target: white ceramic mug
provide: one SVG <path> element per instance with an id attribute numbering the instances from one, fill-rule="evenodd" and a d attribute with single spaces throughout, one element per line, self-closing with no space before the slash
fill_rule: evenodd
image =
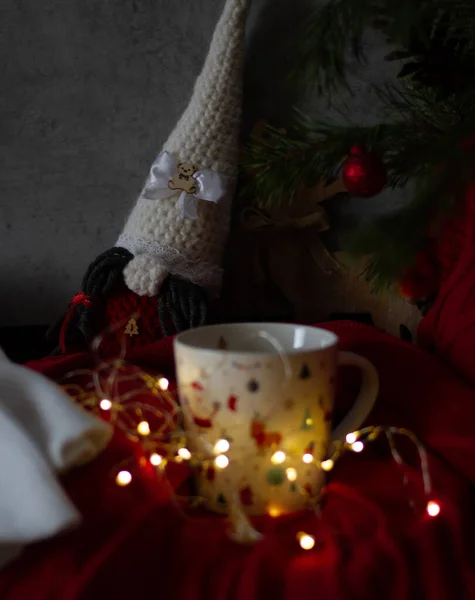
<path id="1" fill-rule="evenodd" d="M 316 499 L 324 482 L 324 474 L 320 463 L 326 458 L 330 441 L 344 438 L 346 434 L 359 428 L 370 413 L 378 395 L 378 376 L 375 368 L 369 361 L 355 354 L 338 351 L 338 337 L 331 332 L 313 327 L 278 323 L 217 325 L 191 330 L 176 336 L 175 343 L 178 385 L 190 450 L 206 461 L 199 474 L 199 493 L 211 510 L 225 514 L 237 500 L 249 515 L 268 513 L 275 516 L 303 509 Z M 352 365 L 361 369 L 363 377 L 361 390 L 353 408 L 332 433 L 331 426 L 337 365 Z"/>

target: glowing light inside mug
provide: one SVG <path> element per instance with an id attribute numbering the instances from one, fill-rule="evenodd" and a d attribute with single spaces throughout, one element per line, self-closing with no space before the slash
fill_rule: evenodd
<path id="1" fill-rule="evenodd" d="M 286 459 L 286 454 L 282 451 L 277 451 L 272 455 L 271 460 L 272 463 L 277 465 L 278 464 L 282 464 Z"/>
<path id="2" fill-rule="evenodd" d="M 288 480 L 292 482 L 296 481 L 297 477 L 297 472 L 295 468 L 288 468 L 286 471 L 286 475 Z"/>
<path id="3" fill-rule="evenodd" d="M 229 465 L 229 461 L 228 457 L 223 454 L 217 456 L 214 462 L 215 462 L 216 467 L 221 468 L 219 469 L 224 469 Z"/>
<path id="4" fill-rule="evenodd" d="M 282 513 L 281 509 L 279 507 L 275 506 L 270 506 L 272 507 L 269 507 L 268 513 L 271 517 L 275 518 L 280 516 Z"/>
<path id="5" fill-rule="evenodd" d="M 220 454 L 224 453 L 228 451 L 230 447 L 229 441 L 225 439 L 221 439 L 216 442 L 216 443 L 214 447 L 215 452 Z"/>

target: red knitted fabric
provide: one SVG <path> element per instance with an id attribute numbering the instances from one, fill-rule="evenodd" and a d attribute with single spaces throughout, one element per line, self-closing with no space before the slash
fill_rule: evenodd
<path id="1" fill-rule="evenodd" d="M 466 220 L 466 208 L 463 201 L 452 217 L 444 219 L 437 229 L 431 232 L 432 240 L 418 254 L 415 259 L 414 267 L 408 270 L 405 275 L 398 283 L 398 289 L 403 297 L 419 300 L 425 300 L 436 296 L 441 287 L 451 274 L 462 251 L 465 241 L 467 227 Z"/>
<path id="2" fill-rule="evenodd" d="M 424 518 L 419 511 L 424 504 L 419 466 L 406 451 L 407 468 L 399 467 L 383 444 L 368 445 L 362 454 L 346 453 L 331 472 L 320 516 L 313 512 L 255 519 L 265 538 L 254 546 L 240 546 L 226 535 L 227 522 L 218 516 L 186 507 L 169 496 L 175 489 L 178 495 L 194 494 L 188 465 L 182 464 L 167 472 L 167 479 L 152 477 L 148 466 L 140 469 L 141 450 L 117 432 L 107 449 L 94 461 L 69 473 L 61 482 L 83 518 L 80 526 L 71 532 L 32 546 L 0 573 L 0 599 L 7 600 L 249 600 L 471 600 L 475 598 L 473 485 L 475 481 L 475 391 L 436 358 L 416 347 L 361 324 L 340 322 L 325 326 L 339 336 L 342 349 L 356 352 L 372 361 L 380 375 L 380 397 L 367 423 L 405 427 L 415 432 L 427 449 L 434 496 L 443 508 L 437 519 Z M 169 338 L 129 353 L 127 362 L 173 380 L 173 339 Z M 44 359 L 29 366 L 60 382 L 70 371 L 93 368 L 94 362 L 89 354 Z M 339 376 L 336 414 L 345 413 L 360 386 L 357 376 L 350 369 Z M 114 473 L 124 465 L 134 473 L 131 485 L 120 489 L 114 482 Z M 315 536 L 315 548 L 305 553 L 295 540 L 299 531 Z"/>
<path id="3" fill-rule="evenodd" d="M 461 215 L 450 222 L 440 236 L 438 251 L 443 281 L 434 304 L 428 314 L 422 321 L 419 328 L 418 337 L 419 344 L 426 349 L 435 353 L 451 364 L 470 381 L 475 382 L 475 182 L 468 187 L 464 204 L 461 209 Z"/>
<path id="4" fill-rule="evenodd" d="M 100 347 L 100 353 L 104 356 L 119 356 L 123 343 L 127 351 L 135 347 L 142 346 L 152 343 L 164 337 L 158 318 L 158 297 L 139 296 L 128 289 L 125 285 L 121 285 L 113 296 L 108 299 L 105 311 L 102 330 L 103 338 Z M 138 335 L 127 335 L 125 331 L 129 322 L 133 317 L 137 323 Z"/>
<path id="5" fill-rule="evenodd" d="M 460 202 L 453 217 L 445 222 L 442 229 L 437 237 L 437 241 L 438 249 L 437 256 L 440 266 L 441 281 L 442 286 L 449 278 L 463 254 L 467 244 L 470 246 L 470 236 L 475 225 L 473 221 L 475 217 L 474 194 L 475 194 L 473 182 L 467 188 L 464 201 Z M 475 136 L 472 135 L 463 141 L 461 145 L 464 150 L 473 154 L 475 150 Z"/>
<path id="6" fill-rule="evenodd" d="M 440 283 L 443 284 L 448 278 L 453 270 L 462 250 L 467 232 L 466 213 L 466 207 L 464 202 L 457 212 L 453 217 L 447 220 L 438 235 L 436 249 L 436 254 L 440 272 Z"/>

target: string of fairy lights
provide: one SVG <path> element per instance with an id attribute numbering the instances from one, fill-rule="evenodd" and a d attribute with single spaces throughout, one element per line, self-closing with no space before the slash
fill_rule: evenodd
<path id="1" fill-rule="evenodd" d="M 169 392 L 169 380 L 163 376 L 157 377 L 129 365 L 121 358 L 110 361 L 100 361 L 94 369 L 73 371 L 66 376 L 62 383 L 64 390 L 79 404 L 122 430 L 128 438 L 140 444 L 146 458 L 160 476 L 164 476 L 167 464 L 187 462 L 191 468 L 205 467 L 211 464 L 221 472 L 230 466 L 229 452 L 232 444 L 230 440 L 222 438 L 215 441 L 210 452 L 192 451 L 193 441 L 184 429 L 182 422 L 182 411 L 173 393 Z M 370 426 L 348 434 L 343 441 L 333 442 L 331 455 L 321 461 L 317 460 L 309 448 L 296 459 L 307 465 L 314 465 L 327 473 L 331 471 L 341 456 L 347 452 L 362 453 L 368 443 L 382 438 L 386 439 L 393 458 L 398 465 L 405 465 L 396 445 L 396 437 L 405 437 L 411 441 L 418 453 L 424 493 L 426 499 L 425 512 L 430 517 L 437 517 L 442 509 L 439 502 L 432 497 L 432 487 L 426 451 L 415 435 L 407 429 L 394 427 Z M 283 448 L 272 447 L 269 454 L 271 464 L 284 467 L 291 457 Z M 121 488 L 133 483 L 133 468 L 123 468 L 115 473 L 115 482 Z M 297 540 L 303 550 L 311 550 L 315 544 L 315 537 L 306 532 L 298 532 Z M 289 466 L 284 470 L 288 482 L 296 483 L 298 479 L 297 468 Z M 121 386 L 128 381 L 136 386 L 130 391 L 122 393 Z M 152 394 L 154 402 L 144 402 L 143 396 Z M 270 508 L 269 516 L 279 516 Z"/>

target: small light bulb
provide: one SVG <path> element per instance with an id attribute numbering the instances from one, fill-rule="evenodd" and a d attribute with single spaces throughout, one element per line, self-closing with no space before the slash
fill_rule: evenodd
<path id="1" fill-rule="evenodd" d="M 100 402 L 100 408 L 105 411 L 107 411 L 111 409 L 112 407 L 112 402 L 108 399 L 102 399 Z"/>
<path id="2" fill-rule="evenodd" d="M 309 464 L 313 462 L 313 458 L 312 454 L 308 453 L 307 453 L 305 454 L 304 454 L 302 459 L 304 463 Z"/>
<path id="3" fill-rule="evenodd" d="M 282 513 L 281 509 L 279 507 L 275 506 L 270 506 L 268 512 L 269 515 L 274 518 L 279 517 Z"/>
<path id="4" fill-rule="evenodd" d="M 137 428 L 137 432 L 141 435 L 143 436 L 147 436 L 151 433 L 149 424 L 147 421 L 143 421 L 138 424 Z"/>
<path id="5" fill-rule="evenodd" d="M 358 433 L 355 432 L 347 434 L 346 438 L 346 442 L 351 445 L 352 444 L 353 444 L 357 441 L 358 437 Z"/>
<path id="6" fill-rule="evenodd" d="M 288 480 L 292 482 L 296 481 L 297 477 L 297 472 L 295 468 L 289 468 L 287 469 L 286 470 L 286 475 Z"/>
<path id="7" fill-rule="evenodd" d="M 221 439 L 216 442 L 216 443 L 214 447 L 215 452 L 219 454 L 224 453 L 228 451 L 230 447 L 229 441 L 225 439 Z"/>
<path id="8" fill-rule="evenodd" d="M 178 456 L 185 460 L 190 460 L 192 455 L 191 456 L 191 452 L 186 448 L 180 448 L 178 451 Z"/>
<path id="9" fill-rule="evenodd" d="M 438 516 L 441 510 L 439 503 L 434 501 L 430 501 L 427 503 L 426 510 L 427 514 L 431 517 L 435 517 Z"/>
<path id="10" fill-rule="evenodd" d="M 321 464 L 322 469 L 327 472 L 332 470 L 334 466 L 334 462 L 332 459 L 328 459 L 324 461 Z"/>
<path id="11" fill-rule="evenodd" d="M 159 454 L 155 453 L 150 456 L 150 460 L 151 464 L 155 466 L 159 466 L 162 462 L 163 459 L 162 458 Z"/>
<path id="12" fill-rule="evenodd" d="M 306 425 L 309 426 L 313 425 L 313 419 L 309 418 L 307 418 L 306 421 Z"/>
<path id="13" fill-rule="evenodd" d="M 351 445 L 351 449 L 355 452 L 357 453 L 361 452 L 364 448 L 364 444 L 360 441 L 356 441 Z"/>
<path id="14" fill-rule="evenodd" d="M 311 550 L 315 545 L 315 538 L 312 536 L 303 532 L 298 534 L 298 539 L 301 547 L 305 550 Z"/>
<path id="15" fill-rule="evenodd" d="M 216 467 L 221 468 L 219 469 L 224 469 L 229 465 L 229 461 L 228 457 L 223 454 L 217 456 L 214 462 L 215 462 Z"/>
<path id="16" fill-rule="evenodd" d="M 163 391 L 169 390 L 168 389 L 169 385 L 169 381 L 166 378 L 162 377 L 163 378 L 159 378 L 157 382 L 158 387 Z"/>
<path id="17" fill-rule="evenodd" d="M 116 482 L 118 486 L 124 487 L 130 484 L 132 480 L 132 476 L 130 472 L 124 470 L 119 472 L 116 477 Z"/>
<path id="18" fill-rule="evenodd" d="M 272 455 L 271 460 L 272 463 L 277 465 L 278 464 L 282 464 L 286 459 L 286 454 L 282 451 L 277 451 Z"/>

